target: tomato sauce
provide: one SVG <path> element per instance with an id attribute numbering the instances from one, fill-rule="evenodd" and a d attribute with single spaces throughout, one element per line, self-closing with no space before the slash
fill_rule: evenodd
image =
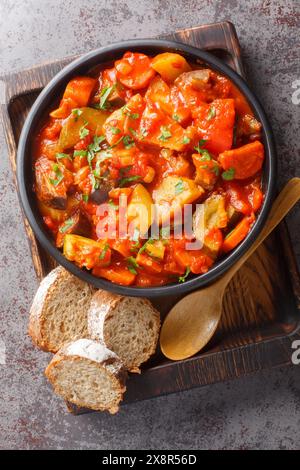
<path id="1" fill-rule="evenodd" d="M 74 77 L 67 85 L 58 107 L 52 110 L 36 136 L 33 148 L 34 156 L 35 192 L 43 219 L 58 248 L 62 249 L 65 257 L 82 268 L 90 270 L 95 275 L 119 284 L 146 287 L 186 281 L 190 275 L 206 273 L 217 260 L 235 248 L 249 233 L 263 202 L 261 183 L 264 149 L 261 139 L 261 127 L 244 96 L 229 79 L 206 67 L 198 68 L 176 53 L 165 53 L 152 57 L 136 52 L 129 52 L 95 76 Z M 185 230 L 183 213 L 189 205 L 191 229 Z M 178 223 L 182 231 L 178 237 Z M 200 203 L 202 212 L 197 212 Z"/>

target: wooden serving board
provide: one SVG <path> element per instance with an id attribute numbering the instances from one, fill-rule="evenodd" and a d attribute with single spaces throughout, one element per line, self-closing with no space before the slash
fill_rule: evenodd
<path id="1" fill-rule="evenodd" d="M 286 227 L 284 222 L 279 228 L 257 251 L 233 278 L 226 292 L 222 319 L 219 329 L 211 342 L 201 353 L 185 361 L 172 362 L 164 358 L 159 351 L 145 366 L 141 375 L 131 375 L 127 383 L 126 403 L 184 390 L 241 376 L 266 368 L 290 364 L 293 351 L 290 344 L 296 339 L 300 339 L 300 280 L 294 255 Z M 13 173 L 16 174 L 16 150 L 21 129 L 31 106 L 41 90 L 57 72 L 76 57 L 68 58 L 9 75 L 0 78 L 0 98 L 1 112 Z M 234 27 L 229 21 L 216 24 L 205 25 L 179 31 L 163 37 L 192 45 L 209 51 L 218 56 L 239 73 L 244 76 L 239 43 Z M 42 248 L 36 239 L 25 217 L 25 226 L 30 245 L 33 261 L 37 276 L 40 280 L 55 266 L 55 262 Z M 176 299 L 164 299 L 162 306 L 158 299 L 153 301 L 160 309 L 163 317 Z"/>

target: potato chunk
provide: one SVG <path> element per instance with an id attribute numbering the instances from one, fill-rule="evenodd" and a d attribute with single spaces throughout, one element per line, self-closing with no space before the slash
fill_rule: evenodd
<path id="1" fill-rule="evenodd" d="M 73 234 L 66 234 L 64 238 L 63 254 L 68 260 L 73 261 L 80 267 L 86 267 L 87 269 L 91 269 L 97 266 L 98 267 L 106 266 L 110 264 L 111 255 L 111 251 L 106 241 L 106 240 L 97 241 L 77 235 Z"/>
<path id="2" fill-rule="evenodd" d="M 223 239 L 222 234 L 220 229 L 226 227 L 228 222 L 228 214 L 225 205 L 225 196 L 216 194 L 214 194 L 206 200 L 202 206 L 198 206 L 193 217 L 193 231 L 195 236 L 209 252 L 211 256 L 216 256 L 221 246 Z"/>
<path id="3" fill-rule="evenodd" d="M 209 197 L 204 203 L 204 219 L 205 229 L 209 230 L 213 228 L 223 228 L 227 226 L 228 218 L 227 212 L 225 206 L 225 196 L 216 194 Z"/>
<path id="4" fill-rule="evenodd" d="M 60 133 L 58 144 L 59 149 L 62 150 L 68 149 L 74 146 L 80 139 L 80 132 L 81 128 L 85 127 L 93 132 L 94 134 L 99 135 L 102 133 L 102 127 L 104 123 L 107 118 L 108 114 L 107 112 L 87 107 L 79 108 L 77 112 L 79 114 L 71 114 L 65 121 Z"/>
<path id="5" fill-rule="evenodd" d="M 116 110 L 112 113 L 109 116 L 105 122 L 103 127 L 105 135 L 107 142 L 111 145 L 115 145 L 126 134 L 132 136 L 132 132 L 135 132 L 139 124 L 142 113 L 145 106 L 144 99 L 140 94 L 136 94 L 127 102 L 126 106 Z"/>
<path id="6" fill-rule="evenodd" d="M 146 243 L 146 245 L 145 250 L 147 254 L 154 258 L 161 260 L 164 258 L 165 248 L 165 246 L 162 240 L 154 240 L 150 243 L 151 242 Z"/>
<path id="7" fill-rule="evenodd" d="M 174 86 L 169 87 L 160 76 L 156 76 L 151 82 L 147 90 L 145 97 L 146 101 L 154 103 L 162 110 L 180 124 L 183 124 L 189 121 L 191 117 L 191 110 L 186 106 L 182 96 L 178 88 Z"/>
<path id="8" fill-rule="evenodd" d="M 178 76 L 187 71 L 191 70 L 191 68 L 184 57 L 179 54 L 175 53 L 165 52 L 167 53 L 161 53 L 154 57 L 151 64 L 153 69 L 160 74 L 163 79 L 169 83 L 174 81 Z"/>
<path id="9" fill-rule="evenodd" d="M 153 221 L 154 215 L 153 201 L 150 194 L 145 187 L 141 184 L 137 184 L 134 189 L 131 196 L 127 209 L 127 216 L 128 222 L 138 229 L 141 234 L 145 234 L 148 230 Z"/>
<path id="10" fill-rule="evenodd" d="M 199 198 L 204 192 L 203 188 L 199 186 L 191 179 L 183 177 L 171 176 L 167 176 L 153 192 L 153 199 L 156 205 L 156 211 L 159 223 L 161 223 L 173 216 L 175 211 L 183 208 L 184 204 L 190 204 Z"/>

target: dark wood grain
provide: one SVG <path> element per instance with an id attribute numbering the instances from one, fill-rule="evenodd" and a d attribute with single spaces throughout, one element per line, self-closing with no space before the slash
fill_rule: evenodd
<path id="1" fill-rule="evenodd" d="M 165 359 L 159 351 L 145 366 L 141 375 L 132 375 L 128 382 L 125 402 L 127 403 L 234 378 L 263 369 L 290 363 L 292 351 L 291 344 L 294 339 L 300 338 L 300 279 L 295 259 L 285 224 L 281 224 L 280 228 L 263 244 L 233 278 L 226 291 L 221 324 L 215 336 L 204 351 L 192 358 L 178 362 L 171 362 Z M 0 79 L 1 112 L 13 174 L 16 174 L 16 150 L 21 130 L 29 109 L 40 91 L 59 70 L 72 61 L 76 57 L 70 57 L 63 60 L 42 65 L 22 72 L 9 75 Z M 210 51 L 222 59 L 239 73 L 244 75 L 239 44 L 234 27 L 231 23 L 223 22 L 179 31 L 165 37 Z M 25 217 L 25 226 L 30 245 L 33 262 L 38 278 L 42 279 L 55 265 L 55 261 L 42 249 L 35 237 Z M 154 299 L 154 303 L 160 310 L 163 318 L 177 299 L 169 298 L 162 303 L 160 299 Z M 72 412 L 84 412 L 70 405 Z M 198 313 L 201 315 L 201 305 Z"/>

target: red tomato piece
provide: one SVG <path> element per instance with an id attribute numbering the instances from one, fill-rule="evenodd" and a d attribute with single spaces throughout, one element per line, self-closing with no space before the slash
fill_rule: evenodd
<path id="1" fill-rule="evenodd" d="M 257 212 L 260 208 L 262 204 L 263 200 L 263 194 L 260 188 L 257 184 L 253 183 L 251 183 L 245 187 L 246 192 L 248 196 L 248 200 L 252 208 L 253 212 Z"/>
<path id="2" fill-rule="evenodd" d="M 239 184 L 239 183 L 235 181 L 225 182 L 224 186 L 228 199 L 230 203 L 236 211 L 240 212 L 246 215 L 251 213 L 253 209 L 252 208 L 251 204 L 248 199 L 248 195 L 245 192 L 244 187 Z"/>
<path id="3" fill-rule="evenodd" d="M 149 57 L 141 53 L 126 52 L 121 60 L 117 60 L 115 63 L 115 67 L 117 71 L 117 77 L 122 84 L 127 87 L 131 89 L 136 90 L 147 87 L 156 72 L 151 68 L 151 61 Z"/>
<path id="4" fill-rule="evenodd" d="M 186 246 L 187 240 L 182 239 L 180 240 L 174 240 L 174 257 L 177 263 L 184 268 L 189 267 L 192 273 L 199 274 L 207 272 L 213 263 L 213 259 L 205 253 L 202 249 L 198 250 L 187 250 L 181 246 Z"/>
<path id="5" fill-rule="evenodd" d="M 204 147 L 212 153 L 217 155 L 222 152 L 231 148 L 233 140 L 233 131 L 235 116 L 234 99 L 215 99 L 211 104 L 204 103 L 193 111 L 192 113 L 200 138 L 206 140 Z"/>
<path id="6" fill-rule="evenodd" d="M 47 139 L 54 140 L 56 140 L 58 137 L 61 130 L 62 126 L 61 122 L 57 120 L 53 120 L 49 125 L 45 127 L 42 133 L 43 137 Z"/>

